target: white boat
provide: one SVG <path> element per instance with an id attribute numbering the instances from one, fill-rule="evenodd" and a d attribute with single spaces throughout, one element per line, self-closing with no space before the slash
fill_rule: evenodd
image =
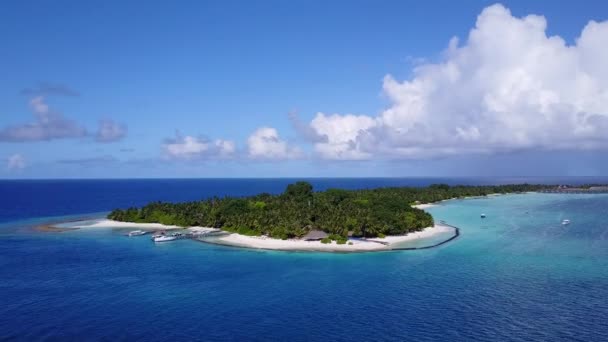
<path id="1" fill-rule="evenodd" d="M 562 222 L 562 225 L 568 225 L 572 222 L 570 220 L 566 219 L 565 218 Z"/>
<path id="2" fill-rule="evenodd" d="M 157 235 L 153 237 L 153 241 L 156 242 L 164 242 L 176 240 L 178 238 L 175 236 Z"/>
<path id="3" fill-rule="evenodd" d="M 483 214 L 482 212 L 481 217 L 482 218 L 486 218 L 486 214 Z"/>
<path id="4" fill-rule="evenodd" d="M 128 236 L 138 236 L 146 234 L 146 232 L 141 230 L 134 230 L 136 231 L 132 231 L 128 233 Z"/>

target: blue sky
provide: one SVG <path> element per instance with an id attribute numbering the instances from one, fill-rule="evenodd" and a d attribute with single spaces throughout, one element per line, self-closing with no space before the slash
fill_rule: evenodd
<path id="1" fill-rule="evenodd" d="M 0 177 L 5 178 L 380 176 L 602 175 L 608 172 L 606 157 L 608 117 L 608 68 L 602 61 L 608 54 L 608 5 L 604 2 L 511 1 L 496 5 L 489 1 L 329 1 L 188 1 L 172 2 L 116 1 L 94 2 L 70 1 L 13 1 L 0 4 L 0 163 Z"/>

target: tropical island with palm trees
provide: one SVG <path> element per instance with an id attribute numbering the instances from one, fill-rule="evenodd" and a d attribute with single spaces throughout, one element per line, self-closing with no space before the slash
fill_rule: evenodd
<path id="1" fill-rule="evenodd" d="M 284 192 L 276 195 L 265 193 L 247 197 L 215 197 L 199 201 L 179 203 L 152 202 L 140 208 L 115 209 L 108 216 L 109 220 L 139 224 L 159 224 L 169 227 L 205 227 L 228 233 L 212 242 L 247 247 L 274 249 L 350 250 L 387 250 L 394 243 L 433 235 L 451 229 L 444 225 L 435 223 L 433 217 L 422 209 L 423 205 L 450 199 L 510 193 L 519 193 L 549 189 L 555 186 L 522 184 L 490 186 L 450 186 L 446 184 L 434 184 L 424 188 L 398 187 L 354 190 L 332 189 L 316 192 L 310 183 L 302 181 L 287 185 Z"/>

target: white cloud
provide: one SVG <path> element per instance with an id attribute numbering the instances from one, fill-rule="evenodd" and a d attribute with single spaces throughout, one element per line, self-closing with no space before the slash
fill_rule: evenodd
<path id="1" fill-rule="evenodd" d="M 69 119 L 64 118 L 60 113 L 52 111 L 46 102 L 44 96 L 37 96 L 30 99 L 29 104 L 35 118 L 35 122 L 5 127 L 0 132 L 0 141 L 15 142 L 22 142 L 84 137 L 87 135 L 86 129 L 75 122 Z"/>
<path id="2" fill-rule="evenodd" d="M 365 134 L 366 131 L 376 126 L 376 121 L 370 117 L 362 115 L 358 116 L 354 115 L 338 115 L 336 114 L 328 116 L 322 113 L 318 113 L 312 121 L 310 125 L 317 134 L 326 138 L 325 141 L 316 142 L 314 145 L 315 151 L 323 158 L 329 159 L 348 160 L 366 159 L 370 157 L 370 153 L 360 150 L 358 136 Z"/>
<path id="3" fill-rule="evenodd" d="M 280 138 L 276 129 L 269 127 L 260 127 L 248 137 L 248 154 L 250 158 L 262 160 L 276 160 L 295 159 L 302 156 L 301 150 L 296 147 L 292 147 L 285 141 Z"/>
<path id="4" fill-rule="evenodd" d="M 163 147 L 167 155 L 174 157 L 188 159 L 194 156 L 201 155 L 209 149 L 209 143 L 201 141 L 197 138 L 190 136 L 186 136 L 184 137 L 178 138 L 174 141 L 165 143 Z"/>
<path id="5" fill-rule="evenodd" d="M 48 115 L 49 113 L 49 106 L 47 105 L 43 96 L 36 96 L 30 100 L 29 104 L 32 110 L 38 117 Z"/>
<path id="6" fill-rule="evenodd" d="M 218 139 L 214 141 L 214 145 L 219 157 L 228 158 L 234 155 L 236 151 L 236 145 L 233 141 Z"/>
<path id="7" fill-rule="evenodd" d="M 290 121 L 297 134 L 305 140 L 311 142 L 315 143 L 320 142 L 327 142 L 327 136 L 320 134 L 307 123 L 301 120 L 296 112 L 292 111 L 288 115 Z"/>
<path id="8" fill-rule="evenodd" d="M 191 136 L 182 136 L 178 133 L 175 138 L 166 139 L 162 146 L 163 153 L 166 158 L 170 159 L 193 160 L 209 158 L 230 158 L 236 153 L 236 147 L 233 141 L 218 139 L 214 141 L 209 141 L 205 139 Z"/>
<path id="9" fill-rule="evenodd" d="M 114 120 L 106 119 L 100 121 L 98 130 L 95 138 L 97 142 L 107 143 L 111 142 L 115 142 L 121 140 L 125 137 L 127 133 L 127 129 L 126 125 L 120 124 L 113 121 Z"/>
<path id="10" fill-rule="evenodd" d="M 127 125 L 119 124 L 109 119 L 99 121 L 99 128 L 94 136 L 87 131 L 87 129 L 77 122 L 68 118 L 64 117 L 62 113 L 51 108 L 47 102 L 47 96 L 63 96 L 78 97 L 79 93 L 63 85 L 43 83 L 34 88 L 27 88 L 22 90 L 20 94 L 30 96 L 28 104 L 34 117 L 33 122 L 11 125 L 0 129 L 0 142 L 28 142 L 45 141 L 61 139 L 88 138 L 93 138 L 98 142 L 104 143 L 118 141 L 124 138 L 127 133 Z"/>
<path id="11" fill-rule="evenodd" d="M 483 10 L 464 44 L 460 46 L 457 38 L 451 39 L 441 63 L 428 63 L 417 66 L 412 79 L 401 82 L 388 75 L 384 78 L 383 91 L 392 104 L 378 116 L 330 115 L 318 114 L 310 124 L 317 134 L 327 136 L 327 142 L 315 142 L 315 149 L 321 157 L 329 159 L 364 159 L 379 155 L 394 158 L 416 158 L 467 153 L 487 153 L 528 149 L 551 150 L 603 149 L 608 147 L 608 50 L 608 21 L 599 23 L 591 21 L 583 29 L 575 44 L 568 45 L 560 36 L 546 36 L 547 21 L 543 16 L 531 15 L 521 18 L 514 17 L 503 5 L 493 5 Z"/>
<path id="12" fill-rule="evenodd" d="M 24 157 L 22 155 L 18 154 L 12 154 L 7 160 L 7 169 L 10 171 L 15 171 L 24 169 L 26 166 L 26 161 Z"/>

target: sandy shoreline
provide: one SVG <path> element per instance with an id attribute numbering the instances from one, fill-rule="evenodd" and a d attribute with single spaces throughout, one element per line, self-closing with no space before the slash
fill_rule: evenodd
<path id="1" fill-rule="evenodd" d="M 445 202 L 456 200 L 476 199 L 480 199 L 493 197 L 506 195 L 507 194 L 499 193 L 490 193 L 492 194 L 485 195 L 473 196 L 457 197 L 441 200 L 437 202 L 431 203 L 427 203 L 411 205 L 411 207 L 423 210 L 426 209 L 438 206 Z M 523 194 L 537 193 L 532 191 L 531 191 L 530 192 L 526 192 Z M 513 194 L 518 194 L 516 193 L 510 193 Z"/>
<path id="2" fill-rule="evenodd" d="M 198 240 L 203 242 L 240 247 L 259 249 L 293 251 L 318 251 L 335 252 L 380 251 L 393 249 L 396 244 L 428 238 L 455 230 L 448 226 L 438 224 L 433 227 L 428 227 L 421 231 L 399 236 L 388 236 L 384 238 L 372 238 L 366 239 L 350 238 L 346 244 L 339 245 L 334 241 L 328 244 L 324 244 L 319 241 L 307 241 L 296 239 L 281 240 L 263 236 L 247 236 L 234 233 L 228 233 L 222 236 L 216 236 L 211 239 L 203 238 Z M 183 227 L 153 223 L 142 223 L 122 222 L 106 219 L 100 219 L 78 222 L 68 222 L 69 228 L 73 229 L 78 228 L 82 229 L 99 228 L 118 228 L 148 230 L 152 231 L 161 230 L 187 229 L 192 232 L 220 232 L 218 228 L 202 227 Z M 54 226 L 59 229 L 67 229 L 66 228 Z"/>
<path id="3" fill-rule="evenodd" d="M 124 222 L 107 219 L 100 219 L 96 220 L 90 220 L 79 222 L 72 222 L 68 223 L 71 229 L 78 229 L 101 228 L 105 229 L 109 228 L 116 229 L 134 229 L 147 231 L 174 230 L 187 230 L 194 233 L 210 232 L 215 231 L 220 231 L 220 229 L 209 227 L 194 226 L 190 227 L 184 227 L 172 225 L 166 225 L 158 223 L 144 223 Z M 65 229 L 62 227 L 56 227 L 54 228 Z"/>
<path id="4" fill-rule="evenodd" d="M 423 204 L 420 204 L 412 205 L 413 208 L 421 209 L 422 210 L 433 207 L 437 206 L 439 204 L 433 203 L 427 203 Z"/>
<path id="5" fill-rule="evenodd" d="M 295 239 L 281 240 L 267 237 L 247 236 L 236 234 L 231 234 L 214 239 L 213 243 L 257 249 L 293 251 L 310 251 L 343 252 L 386 251 L 391 250 L 398 244 L 433 237 L 437 235 L 454 231 L 454 228 L 443 225 L 436 225 L 433 227 L 429 227 L 419 232 L 415 232 L 400 236 L 388 236 L 384 238 L 354 239 L 349 239 L 346 244 L 339 245 L 334 241 L 328 244 L 324 244 L 319 241 L 307 241 Z"/>
<path id="6" fill-rule="evenodd" d="M 176 226 L 172 225 L 165 225 L 158 223 L 144 223 L 124 222 L 116 221 L 108 219 L 101 219 L 95 220 L 76 222 L 69 223 L 69 226 L 75 228 L 133 228 L 145 230 L 160 230 L 185 229 L 185 227 Z"/>

